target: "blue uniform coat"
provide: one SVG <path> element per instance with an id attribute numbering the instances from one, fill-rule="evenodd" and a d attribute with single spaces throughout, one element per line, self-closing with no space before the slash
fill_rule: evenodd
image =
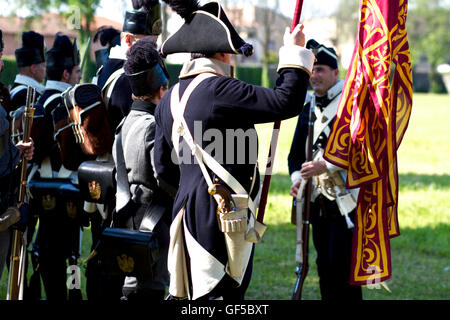
<path id="1" fill-rule="evenodd" d="M 184 114 L 189 129 L 194 138 L 199 137 L 198 133 L 194 133 L 194 121 L 196 121 L 197 132 L 201 122 L 201 141 L 195 140 L 204 149 L 211 144 L 204 132 L 220 133 L 224 138 L 222 150 L 215 149 L 216 160 L 221 162 L 220 155 L 222 155 L 222 163 L 225 169 L 240 182 L 248 192 L 252 183 L 256 159 L 249 153 L 255 146 L 247 142 L 245 148 L 247 152 L 244 163 L 240 158 L 241 154 L 236 154 L 237 146 L 227 148 L 227 132 L 252 131 L 255 124 L 271 122 L 287 119 L 299 114 L 305 98 L 309 74 L 300 68 L 284 68 L 279 71 L 280 75 L 274 89 L 270 89 L 252 85 L 228 76 L 222 76 L 224 67 L 217 60 L 211 59 L 210 64 L 218 76 L 207 78 L 195 89 L 188 101 Z M 216 213 L 217 205 L 213 197 L 208 194 L 208 186 L 198 164 L 194 163 L 193 157 L 188 163 L 181 163 L 179 168 L 172 160 L 171 152 L 173 147 L 171 139 L 173 120 L 170 109 L 170 99 L 172 88 L 164 97 L 158 105 L 155 114 L 156 123 L 155 152 L 155 168 L 162 187 L 170 186 L 177 189 L 173 210 L 173 219 L 185 207 L 185 221 L 188 231 L 199 245 L 224 266 L 227 264 L 227 254 L 223 233 L 219 230 Z M 186 65 L 180 77 L 180 97 L 195 75 L 203 72 L 204 68 L 190 70 Z M 258 174 L 250 197 L 255 198 L 259 191 L 260 179 Z M 214 173 L 209 172 L 213 182 L 225 185 Z M 225 272 L 209 270 L 214 275 L 224 278 Z M 211 291 L 221 278 L 211 284 L 203 284 L 210 287 L 205 291 Z M 234 157 L 227 158 L 227 153 L 234 151 Z M 199 297 L 195 292 L 196 284 L 194 282 L 194 298 Z M 197 270 L 189 270 L 191 275 Z M 190 259 L 197 258 L 191 255 Z"/>

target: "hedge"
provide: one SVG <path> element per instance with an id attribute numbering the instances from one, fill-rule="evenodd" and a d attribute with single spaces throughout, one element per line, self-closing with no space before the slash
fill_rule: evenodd
<path id="1" fill-rule="evenodd" d="M 262 73 L 262 67 L 249 67 L 239 66 L 235 73 L 235 77 L 252 84 L 261 85 Z M 0 75 L 0 81 L 7 85 L 11 85 L 13 82 L 18 71 L 16 64 L 15 57 L 11 56 L 5 56 L 1 59 L 4 61 L 4 67 L 2 72 Z M 82 81 L 86 82 L 90 81 L 96 72 L 96 66 L 95 62 L 87 59 Z M 167 64 L 167 68 L 170 76 L 170 86 L 171 86 L 178 82 L 178 76 L 181 69 L 182 65 L 178 64 Z M 269 66 L 269 73 L 270 87 L 274 86 L 276 79 L 276 66 Z"/>

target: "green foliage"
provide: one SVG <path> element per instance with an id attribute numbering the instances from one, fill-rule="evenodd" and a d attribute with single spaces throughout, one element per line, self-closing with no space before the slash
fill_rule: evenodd
<path id="1" fill-rule="evenodd" d="M 4 65 L 1 73 L 0 74 L 0 81 L 7 86 L 11 85 L 14 81 L 15 77 L 18 72 L 16 61 L 14 56 L 3 56 L 2 59 L 4 63 Z"/>
<path id="2" fill-rule="evenodd" d="M 4 65 L 3 70 L 0 75 L 0 81 L 8 86 L 12 84 L 18 71 L 15 59 L 15 57 L 7 57 L 5 56 L 1 59 L 4 61 Z M 83 83 L 90 82 L 96 73 L 96 65 L 94 60 L 87 59 L 86 64 L 84 68 L 81 82 Z"/>
<path id="3" fill-rule="evenodd" d="M 414 64 L 420 57 L 420 55 L 426 55 L 430 64 L 434 67 L 439 64 L 448 62 L 448 49 L 450 46 L 450 35 L 448 31 L 450 28 L 450 6 L 443 0 L 416 0 L 411 2 L 408 10 L 407 27 L 410 46 L 412 63 Z"/>
<path id="4" fill-rule="evenodd" d="M 268 88 L 270 86 L 270 82 L 269 75 L 268 65 L 264 63 L 262 67 L 261 78 L 261 86 Z"/>
<path id="5" fill-rule="evenodd" d="M 431 66 L 432 71 L 429 76 L 429 80 L 431 84 L 430 92 L 443 93 L 447 91 L 442 83 L 442 77 L 436 73 L 436 67 L 440 64 L 449 62 L 450 35 L 448 31 L 450 28 L 450 7 L 446 1 L 442 0 L 414 0 L 409 6 L 407 22 L 408 38 L 410 46 L 412 65 L 416 65 L 420 58 L 424 56 Z"/>
<path id="6" fill-rule="evenodd" d="M 91 82 L 97 71 L 96 62 L 90 59 L 87 59 L 84 68 L 81 82 L 84 83 Z"/>
<path id="7" fill-rule="evenodd" d="M 27 8 L 30 12 L 30 20 L 37 18 L 50 9 L 55 9 L 67 19 L 80 19 L 80 23 L 77 27 L 82 42 L 86 41 L 90 33 L 90 25 L 94 18 L 95 13 L 100 4 L 100 0 L 20 0 L 18 1 L 8 0 L 8 4 L 14 8 Z"/>
<path id="8" fill-rule="evenodd" d="M 417 65 L 423 55 L 430 64 L 432 70 L 425 82 L 430 83 L 430 85 L 424 85 L 423 78 L 415 88 L 419 91 L 428 91 L 445 94 L 446 90 L 442 83 L 442 79 L 440 75 L 436 73 L 436 67 L 440 64 L 450 62 L 449 50 L 450 46 L 450 12 L 450 6 L 448 1 L 444 0 L 410 0 L 408 3 L 407 26 L 408 38 L 411 55 L 411 59 L 413 67 Z M 351 36 L 356 35 L 359 18 L 359 8 L 360 2 L 353 0 L 340 0 L 340 4 L 337 8 L 336 16 L 337 38 L 338 42 L 346 41 Z"/>
<path id="9" fill-rule="evenodd" d="M 248 66 L 250 67 L 238 66 L 235 72 L 235 78 L 239 79 L 251 84 L 258 85 L 262 85 L 263 73 L 263 67 Z M 167 69 L 170 77 L 169 86 L 172 86 L 178 82 L 179 80 L 178 76 L 180 72 L 182 65 L 176 64 L 166 64 Z M 267 70 L 266 80 L 266 87 L 273 87 L 275 82 L 276 76 L 276 72 L 274 72 L 275 66 L 270 66 Z"/>
<path id="10" fill-rule="evenodd" d="M 235 75 L 235 77 L 248 83 L 258 85 L 262 85 L 262 74 L 263 68 L 259 67 L 241 67 L 243 66 L 237 68 Z M 15 57 L 11 56 L 3 56 L 3 60 L 5 64 L 2 72 L 0 75 L 0 79 L 5 85 L 9 85 L 13 83 L 15 76 L 18 72 L 16 64 Z M 88 58 L 85 65 L 82 78 L 82 83 L 90 82 L 97 71 L 95 62 Z M 179 80 L 178 76 L 180 72 L 182 65 L 178 64 L 166 64 L 167 69 L 170 77 L 169 86 L 176 84 Z M 269 66 L 266 82 L 266 87 L 273 87 L 275 82 L 276 77 L 275 66 Z M 80 44 L 81 57 L 82 57 L 87 44 Z"/>
<path id="11" fill-rule="evenodd" d="M 260 67 L 242 67 L 238 66 L 237 70 L 235 72 L 235 76 L 236 78 L 247 82 L 252 84 L 259 85 L 261 84 L 262 74 L 262 68 Z"/>

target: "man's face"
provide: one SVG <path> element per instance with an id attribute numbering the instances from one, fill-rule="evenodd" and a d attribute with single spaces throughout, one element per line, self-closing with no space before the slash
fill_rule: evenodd
<path id="1" fill-rule="evenodd" d="M 39 82 L 43 82 L 45 78 L 46 72 L 46 63 L 44 62 L 41 63 L 32 65 L 31 68 L 33 76 L 34 79 Z"/>
<path id="2" fill-rule="evenodd" d="M 69 77 L 67 82 L 72 85 L 78 84 L 80 82 L 81 78 L 81 70 L 79 65 L 73 67 L 72 72 Z"/>
<path id="3" fill-rule="evenodd" d="M 331 87 L 337 82 L 338 78 L 338 69 L 333 69 L 327 65 L 318 64 L 313 66 L 312 74 L 310 80 L 311 85 L 314 91 L 317 96 L 324 96 Z"/>

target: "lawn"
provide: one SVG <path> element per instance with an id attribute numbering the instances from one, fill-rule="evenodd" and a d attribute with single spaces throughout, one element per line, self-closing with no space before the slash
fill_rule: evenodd
<path id="1" fill-rule="evenodd" d="M 450 298 L 450 206 L 450 149 L 448 121 L 450 114 L 450 95 L 415 94 L 409 126 L 398 152 L 399 178 L 399 220 L 401 235 L 391 240 L 392 262 L 393 276 L 386 282 L 392 293 L 382 290 L 363 288 L 364 299 L 383 300 L 387 299 L 400 300 L 408 299 L 437 300 Z M 295 228 L 290 222 L 291 198 L 288 194 L 290 183 L 287 167 L 287 158 L 293 133 L 296 125 L 296 119 L 290 119 L 281 124 L 274 174 L 272 178 L 265 221 L 268 225 L 268 229 L 261 243 L 256 248 L 253 279 L 247 294 L 247 299 L 290 299 L 295 282 Z M 310 240 L 310 270 L 303 289 L 303 299 L 320 299 L 317 273 L 315 263 L 315 252 Z M 264 125 L 259 127 L 260 137 L 264 146 L 269 145 L 271 126 Z M 267 154 L 267 149 L 261 151 L 263 159 Z"/>
<path id="2" fill-rule="evenodd" d="M 392 277 L 387 283 L 392 293 L 382 290 L 363 288 L 364 300 L 445 300 L 450 298 L 449 286 L 450 264 L 450 210 L 448 205 L 450 198 L 450 148 L 448 122 L 450 115 L 450 95 L 415 94 L 410 124 L 398 153 L 400 191 L 399 202 L 399 220 L 401 235 L 391 240 L 392 265 L 393 273 Z M 287 168 L 287 158 L 296 124 L 296 118 L 282 122 L 265 218 L 268 228 L 261 243 L 256 246 L 253 276 L 246 298 L 254 300 L 281 300 L 290 299 L 296 279 L 295 271 L 295 227 L 290 222 L 291 198 L 288 193 L 290 184 Z M 311 243 L 310 254 L 310 270 L 303 289 L 303 298 L 309 300 L 320 299 L 315 261 L 315 252 Z M 269 144 L 272 124 L 257 126 L 260 137 L 260 168 L 262 175 Z M 90 244 L 90 232 L 88 228 L 84 233 L 82 256 L 87 257 Z M 7 274 L 5 270 L 0 283 L 0 298 L 4 300 L 7 284 Z M 81 281 L 84 290 L 84 274 Z"/>

